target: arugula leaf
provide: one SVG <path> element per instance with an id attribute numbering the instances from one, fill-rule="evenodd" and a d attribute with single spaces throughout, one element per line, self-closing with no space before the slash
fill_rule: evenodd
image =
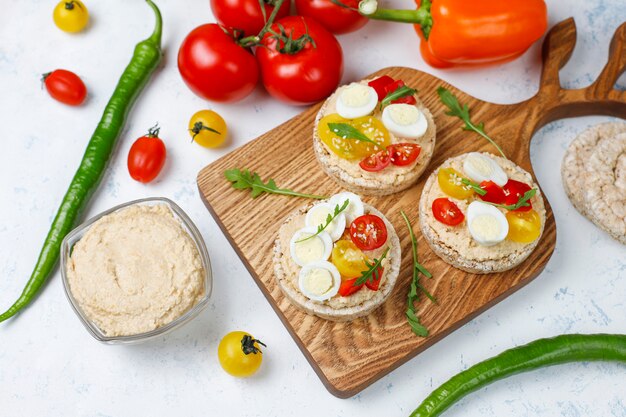
<path id="1" fill-rule="evenodd" d="M 318 224 L 316 233 L 309 236 L 305 238 L 297 240 L 295 243 L 299 243 L 310 239 L 320 234 L 324 230 L 333 222 L 336 217 L 346 209 L 350 202 L 350 200 L 346 199 L 341 207 L 338 204 L 335 206 L 333 214 L 328 214 L 324 224 Z"/>
<path id="2" fill-rule="evenodd" d="M 301 193 L 286 189 L 282 189 L 277 186 L 274 180 L 270 178 L 266 184 L 256 172 L 251 172 L 247 169 L 243 169 L 233 168 L 235 169 L 226 170 L 224 174 L 227 180 L 230 181 L 233 188 L 240 190 L 250 189 L 252 198 L 255 198 L 264 193 L 275 194 L 307 198 L 316 199 L 325 199 L 329 197 L 325 196 Z"/>
<path id="3" fill-rule="evenodd" d="M 417 90 L 406 86 L 401 86 L 394 91 L 387 94 L 381 102 L 381 109 L 385 107 L 395 100 L 408 96 L 412 96 L 417 93 Z"/>
<path id="4" fill-rule="evenodd" d="M 371 263 L 366 261 L 366 265 L 368 266 L 368 270 L 361 272 L 361 277 L 359 277 L 353 285 L 358 286 L 363 284 L 367 282 L 372 282 L 376 281 L 380 278 L 380 274 L 379 269 L 383 261 L 386 257 L 390 248 L 387 247 L 380 257 L 372 262 Z"/>
<path id="5" fill-rule="evenodd" d="M 466 178 L 461 178 L 461 183 L 469 187 L 475 192 L 480 195 L 483 196 L 487 194 L 487 191 L 480 187 L 480 185 Z"/>
<path id="6" fill-rule="evenodd" d="M 519 208 L 529 206 L 528 202 L 536 193 L 538 189 L 532 188 L 534 189 L 529 190 L 522 195 L 519 199 L 516 204 L 508 205 L 493 203 L 485 201 L 487 203 L 507 210 L 512 211 L 519 209 Z"/>
<path id="7" fill-rule="evenodd" d="M 461 105 L 456 97 L 450 91 L 443 87 L 439 87 L 437 90 L 437 94 L 438 94 L 442 103 L 450 110 L 445 113 L 448 115 L 460 118 L 465 124 L 462 130 L 474 131 L 490 142 L 498 151 L 502 157 L 506 158 L 505 154 L 497 143 L 484 132 L 484 123 L 474 124 L 471 120 L 469 112 L 469 107 L 466 105 Z"/>
<path id="8" fill-rule="evenodd" d="M 417 240 L 415 236 L 409 220 L 404 211 L 400 211 L 401 214 L 408 228 L 412 244 L 412 252 L 414 264 L 413 267 L 413 275 L 408 295 L 407 296 L 407 307 L 406 314 L 407 320 L 414 334 L 423 337 L 428 336 L 429 332 L 427 328 L 421 324 L 415 308 L 415 302 L 419 300 L 418 289 L 428 298 L 433 302 L 436 303 L 436 298 L 429 293 L 419 282 L 420 274 L 432 279 L 432 274 L 423 266 L 418 261 L 417 244 Z"/>
<path id="9" fill-rule="evenodd" d="M 329 129 L 338 136 L 344 139 L 348 139 L 357 140 L 370 143 L 385 150 L 386 147 L 371 139 L 357 129 L 350 125 L 345 123 L 328 123 Z"/>

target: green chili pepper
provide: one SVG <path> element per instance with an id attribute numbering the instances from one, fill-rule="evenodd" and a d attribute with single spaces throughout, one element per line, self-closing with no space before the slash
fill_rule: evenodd
<path id="1" fill-rule="evenodd" d="M 571 334 L 545 339 L 540 339 L 519 347 L 508 350 L 494 357 L 479 363 L 453 377 L 443 384 L 430 394 L 409 417 L 433 417 L 438 416 L 454 403 L 466 395 L 483 387 L 495 381 L 514 374 L 532 370 L 542 367 L 578 361 L 614 361 L 626 363 L 626 335 L 595 334 L 591 335 Z"/>
<path id="2" fill-rule="evenodd" d="M 149 38 L 137 44 L 132 58 L 119 80 L 115 90 L 104 110 L 102 117 L 88 144 L 79 167 L 65 195 L 47 236 L 32 274 L 19 298 L 7 311 L 0 315 L 0 322 L 12 317 L 32 301 L 54 268 L 59 257 L 60 247 L 63 239 L 72 229 L 89 199 L 99 184 L 118 138 L 124 126 L 131 107 L 161 60 L 162 54 L 161 48 L 162 20 L 159 8 L 150 0 L 146 0 L 155 13 L 156 23 L 153 33 Z"/>

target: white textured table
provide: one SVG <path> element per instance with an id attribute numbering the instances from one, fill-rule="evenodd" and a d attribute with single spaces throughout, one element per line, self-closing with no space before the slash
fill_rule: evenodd
<path id="1" fill-rule="evenodd" d="M 554 122 L 537 133 L 532 146 L 532 161 L 540 183 L 555 212 L 558 229 L 557 249 L 544 273 L 525 288 L 353 398 L 341 401 L 326 391 L 200 201 L 195 184 L 196 174 L 203 166 L 301 111 L 274 101 L 259 89 L 243 102 L 232 105 L 211 105 L 194 96 L 183 84 L 176 67 L 177 47 L 190 29 L 212 19 L 207 0 L 159 0 L 164 17 L 165 67 L 159 71 L 136 104 L 106 178 L 87 213 L 88 217 L 119 203 L 146 196 L 167 196 L 181 205 L 199 226 L 212 256 L 215 285 L 210 307 L 187 327 L 147 344 L 127 347 L 102 345 L 91 338 L 74 315 L 64 295 L 58 272 L 34 304 L 16 319 L 0 325 L 0 416 L 290 416 L 406 416 L 438 384 L 478 361 L 530 340 L 563 333 L 626 332 L 626 250 L 579 215 L 568 201 L 560 183 L 560 161 L 569 142 L 585 127 L 609 118 L 591 117 Z M 150 10 L 140 1 L 87 1 L 93 23 L 87 32 L 73 37 L 59 31 L 51 21 L 54 0 L 4 1 L 0 18 L 0 197 L 0 305 L 3 309 L 15 300 L 27 279 L 54 214 L 104 106 L 137 41 L 147 36 L 154 22 Z M 626 367 L 613 364 L 573 364 L 513 377 L 468 397 L 448 412 L 447 416 L 626 416 Z M 479 98 L 503 103 L 521 101 L 537 91 L 539 51 L 536 46 L 515 62 L 491 69 L 436 71 L 425 66 L 418 53 L 418 42 L 410 26 L 373 22 L 359 32 L 341 37 L 346 63 L 345 82 L 378 70 L 380 64 L 409 66 L 431 72 Z M 566 88 L 589 85 L 604 64 L 611 34 L 626 17 L 624 0 L 587 1 L 553 0 L 549 2 L 551 25 L 573 14 L 578 26 L 578 47 L 561 76 Z M 250 380 L 235 380 L 223 372 L 216 360 L 217 344 L 225 332 L 244 328 L 268 344 L 262 371 Z M 169 154 L 168 164 L 157 183 L 145 186 L 130 180 L 125 163 L 130 143 L 158 120 Z M 69 68 L 82 76 L 91 94 L 86 106 L 75 109 L 58 104 L 40 90 L 39 74 L 57 68 Z M 185 127 L 192 113 L 207 106 L 220 112 L 229 124 L 232 140 L 229 146 L 214 152 L 190 143 Z M 394 5 L 408 7 L 414 3 L 397 1 Z"/>

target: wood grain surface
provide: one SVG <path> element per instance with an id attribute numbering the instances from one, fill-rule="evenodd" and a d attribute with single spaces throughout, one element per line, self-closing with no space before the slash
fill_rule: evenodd
<path id="1" fill-rule="evenodd" d="M 574 47 L 576 35 L 574 21 L 570 19 L 556 25 L 546 37 L 543 51 L 544 65 L 539 93 L 526 102 L 510 105 L 499 105 L 481 101 L 428 74 L 409 68 L 387 68 L 367 77 L 385 74 L 402 79 L 410 86 L 418 88 L 420 97 L 433 114 L 438 130 L 435 152 L 430 165 L 418 184 L 404 192 L 384 197 L 364 197 L 363 200 L 382 211 L 394 225 L 400 237 L 403 255 L 401 272 L 396 287 L 386 303 L 369 316 L 349 323 L 334 323 L 299 312 L 285 298 L 273 279 L 272 248 L 280 225 L 290 212 L 308 202 L 302 199 L 268 194 L 252 200 L 248 191 L 233 190 L 223 176 L 225 170 L 236 167 L 257 171 L 265 179 L 274 178 L 279 186 L 303 192 L 328 195 L 342 191 L 319 167 L 312 148 L 313 121 L 321 104 L 315 105 L 296 117 L 204 168 L 198 175 L 198 186 L 205 203 L 264 294 L 328 390 L 340 398 L 352 396 L 530 282 L 543 270 L 555 247 L 556 227 L 552 211 L 548 203 L 545 231 L 537 248 L 525 262 L 509 272 L 486 275 L 472 275 L 451 267 L 434 254 L 419 234 L 417 209 L 422 186 L 429 173 L 449 157 L 471 151 L 496 151 L 475 133 L 461 130 L 461 120 L 446 115 L 436 93 L 436 87 L 444 86 L 452 91 L 462 103 L 469 104 L 473 121 L 484 121 L 486 131 L 499 143 L 508 157 L 533 174 L 528 150 L 532 136 L 541 126 L 555 119 L 586 114 L 607 114 L 626 117 L 626 92 L 614 90 L 614 84 L 626 65 L 625 41 L 626 25 L 622 25 L 615 34 L 611 47 L 611 58 L 597 81 L 587 88 L 578 90 L 562 90 L 557 72 L 567 61 Z M 433 279 L 422 279 L 423 284 L 439 301 L 435 305 L 423 297 L 417 309 L 424 325 L 430 330 L 430 336 L 421 339 L 412 333 L 404 315 L 412 265 L 409 234 L 400 216 L 400 209 L 407 213 L 419 238 L 419 259 L 434 275 Z"/>

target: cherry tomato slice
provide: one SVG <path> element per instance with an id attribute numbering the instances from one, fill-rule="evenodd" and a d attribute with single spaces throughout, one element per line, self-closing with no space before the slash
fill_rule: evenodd
<path id="1" fill-rule="evenodd" d="M 364 285 L 368 288 L 373 291 L 377 291 L 380 285 L 381 279 L 383 275 L 384 271 L 384 267 L 379 267 L 375 273 L 375 275 L 376 279 L 374 279 L 366 281 Z"/>
<path id="2" fill-rule="evenodd" d="M 382 101 L 385 97 L 387 93 L 386 86 L 394 82 L 394 79 L 386 75 L 384 75 L 369 82 L 367 86 L 373 87 L 376 92 L 378 97 L 378 101 Z"/>
<path id="3" fill-rule="evenodd" d="M 370 172 L 377 172 L 382 170 L 390 164 L 391 160 L 388 151 L 383 150 L 371 155 L 362 160 L 358 165 L 364 170 Z"/>
<path id="4" fill-rule="evenodd" d="M 346 297 L 351 295 L 355 293 L 360 290 L 363 286 L 364 284 L 359 285 L 355 285 L 357 278 L 354 278 L 350 279 L 342 280 L 342 282 L 338 292 L 341 296 Z"/>
<path id="5" fill-rule="evenodd" d="M 509 231 L 507 237 L 508 240 L 521 243 L 530 243 L 536 240 L 541 235 L 541 219 L 537 211 L 531 209 L 525 212 L 513 211 L 507 213 L 506 218 L 509 225 Z"/>
<path id="6" fill-rule="evenodd" d="M 419 145 L 411 143 L 397 143 L 399 144 L 390 145 L 388 148 L 391 163 L 397 166 L 404 166 L 412 164 L 416 160 L 419 155 L 421 151 L 421 147 Z"/>
<path id="7" fill-rule="evenodd" d="M 478 196 L 484 201 L 490 202 L 498 204 L 504 204 L 506 197 L 504 190 L 492 181 L 487 180 L 480 183 L 480 188 L 486 191 L 486 194 L 482 196 Z"/>
<path id="8" fill-rule="evenodd" d="M 415 97 L 411 95 L 412 96 L 408 96 L 402 97 L 392 101 L 391 103 L 394 104 L 407 104 L 414 105 L 418 102 L 417 101 Z"/>
<path id="9" fill-rule="evenodd" d="M 515 205 L 524 194 L 532 188 L 529 185 L 525 183 L 511 179 L 510 178 L 503 188 L 505 196 L 504 204 L 508 205 Z M 514 211 L 520 212 L 524 212 L 528 211 L 532 209 L 532 203 L 528 200 L 528 205 L 521 207 Z"/>
<path id="10" fill-rule="evenodd" d="M 386 85 L 385 88 L 385 95 L 386 95 L 395 91 L 399 88 L 405 86 L 405 83 L 401 80 L 397 80 L 392 83 Z"/>
<path id="11" fill-rule="evenodd" d="M 438 198 L 433 201 L 432 208 L 433 213 L 435 218 L 440 222 L 447 225 L 455 226 L 461 223 L 464 219 L 464 215 L 455 203 L 446 198 Z"/>
<path id="12" fill-rule="evenodd" d="M 383 220 L 378 216 L 371 214 L 367 214 L 356 218 L 350 226 L 350 237 L 352 241 L 359 249 L 367 251 L 377 249 L 384 245 L 387 240 L 387 229 Z"/>

